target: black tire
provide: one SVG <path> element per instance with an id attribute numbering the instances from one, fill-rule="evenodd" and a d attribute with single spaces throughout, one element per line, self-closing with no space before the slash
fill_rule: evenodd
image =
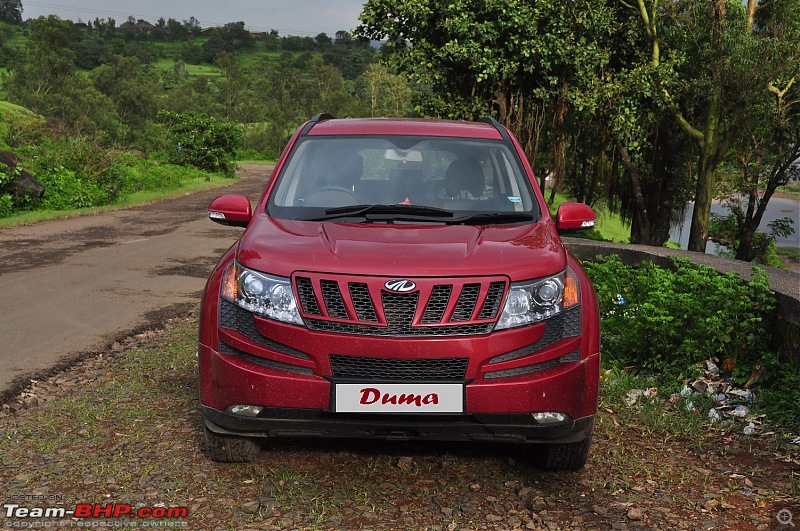
<path id="1" fill-rule="evenodd" d="M 587 462 L 591 445 L 592 437 L 591 431 L 586 438 L 580 441 L 571 443 L 551 444 L 546 444 L 540 456 L 539 464 L 542 469 L 548 471 L 577 471 L 582 469 Z"/>
<path id="2" fill-rule="evenodd" d="M 214 433 L 204 425 L 204 452 L 209 459 L 220 462 L 249 462 L 253 460 L 260 450 L 260 446 L 257 441 L 251 438 Z"/>

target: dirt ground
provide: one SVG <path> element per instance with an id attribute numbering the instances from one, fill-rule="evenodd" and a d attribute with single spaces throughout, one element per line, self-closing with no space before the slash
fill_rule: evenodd
<path id="1" fill-rule="evenodd" d="M 196 311 L 205 280 L 221 254 L 236 240 L 243 230 L 219 225 L 208 220 L 206 214 L 209 201 L 223 193 L 243 193 L 253 201 L 258 200 L 273 165 L 251 164 L 240 167 L 239 179 L 226 187 L 185 195 L 151 204 L 94 215 L 38 223 L 28 226 L 0 229 L 0 291 L 4 312 L 0 322 L 0 398 L 16 392 L 32 377 L 40 377 L 68 366 L 86 355 L 101 351 L 116 341 L 163 322 L 170 317 Z"/>

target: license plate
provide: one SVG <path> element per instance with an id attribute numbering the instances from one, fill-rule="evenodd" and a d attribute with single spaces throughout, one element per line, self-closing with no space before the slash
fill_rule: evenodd
<path id="1" fill-rule="evenodd" d="M 426 383 L 403 384 L 399 383 L 339 383 L 334 386 L 335 412 L 363 413 L 462 413 L 464 409 L 464 384 Z"/>

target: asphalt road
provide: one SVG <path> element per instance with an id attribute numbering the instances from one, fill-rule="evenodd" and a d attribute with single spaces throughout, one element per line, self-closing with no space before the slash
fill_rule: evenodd
<path id="1" fill-rule="evenodd" d="M 0 400 L 20 390 L 32 378 L 49 375 L 84 357 L 108 350 L 113 342 L 144 330 L 158 327 L 168 318 L 197 312 L 205 280 L 220 256 L 239 236 L 243 230 L 216 224 L 207 219 L 207 206 L 215 196 L 225 193 L 246 194 L 254 203 L 258 198 L 271 172 L 272 165 L 243 165 L 239 173 L 240 179 L 228 186 L 143 206 L 101 214 L 0 230 Z"/>

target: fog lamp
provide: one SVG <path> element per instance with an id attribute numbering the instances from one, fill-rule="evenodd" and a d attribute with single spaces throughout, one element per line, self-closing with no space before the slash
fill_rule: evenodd
<path id="1" fill-rule="evenodd" d="M 532 414 L 533 418 L 540 424 L 550 424 L 559 423 L 564 421 L 569 417 L 563 413 L 555 412 L 539 412 Z"/>
<path id="2" fill-rule="evenodd" d="M 251 417 L 257 417 L 260 413 L 264 407 L 259 406 L 238 404 L 236 405 L 232 405 L 226 408 L 227 412 L 239 415 Z"/>

